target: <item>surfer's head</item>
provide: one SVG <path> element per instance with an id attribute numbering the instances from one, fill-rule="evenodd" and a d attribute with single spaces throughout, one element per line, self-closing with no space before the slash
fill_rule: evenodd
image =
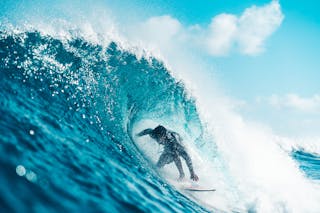
<path id="1" fill-rule="evenodd" d="M 164 139 L 166 135 L 167 131 L 166 128 L 160 125 L 158 125 L 155 129 L 154 128 L 152 133 L 155 139 L 157 139 L 159 143 L 162 143 L 162 139 Z"/>

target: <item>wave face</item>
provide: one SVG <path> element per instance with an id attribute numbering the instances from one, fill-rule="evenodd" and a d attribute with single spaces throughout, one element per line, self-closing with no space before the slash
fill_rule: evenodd
<path id="1" fill-rule="evenodd" d="M 1 88 L 0 121 L 1 131 L 0 162 L 1 166 L 0 185 L 0 212 L 40 212 L 52 210 L 62 212 L 70 211 L 101 212 L 133 211 L 156 212 L 206 212 L 203 208 L 175 190 L 170 185 L 166 184 L 153 167 L 138 150 L 132 140 L 132 129 L 135 123 L 143 119 L 158 119 L 168 117 L 174 123 L 175 119 L 186 129 L 200 131 L 201 127 L 193 99 L 187 98 L 183 85 L 172 78 L 162 63 L 152 58 L 138 58 L 133 54 L 123 50 L 114 42 L 105 47 L 90 43 L 80 37 L 63 41 L 35 31 L 17 32 L 4 31 L 0 32 L 0 74 Z"/>
<path id="2" fill-rule="evenodd" d="M 320 180 L 320 172 L 319 174 L 320 168 L 320 156 L 314 153 L 310 153 L 300 149 L 301 150 L 296 150 L 292 151 L 292 156 L 299 164 L 300 169 L 311 179 L 318 180 Z"/>

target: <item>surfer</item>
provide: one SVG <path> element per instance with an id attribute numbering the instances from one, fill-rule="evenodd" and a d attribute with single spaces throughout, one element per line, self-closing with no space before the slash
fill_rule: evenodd
<path id="1" fill-rule="evenodd" d="M 190 172 L 191 177 L 189 178 L 194 181 L 198 181 L 199 179 L 197 175 L 195 174 L 190 156 L 189 156 L 184 147 L 181 143 L 182 139 L 178 133 L 167 130 L 164 126 L 159 125 L 154 129 L 147 128 L 136 135 L 142 137 L 140 136 L 148 135 L 159 143 L 159 144 L 164 145 L 164 150 L 159 159 L 157 163 L 157 168 L 161 168 L 167 164 L 174 162 L 178 169 L 180 175 L 178 180 L 182 180 L 185 176 L 180 158 L 180 155 L 185 160 Z"/>

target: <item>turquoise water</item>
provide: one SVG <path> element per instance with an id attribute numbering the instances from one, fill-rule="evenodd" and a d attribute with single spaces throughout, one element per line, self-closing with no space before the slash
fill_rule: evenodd
<path id="1" fill-rule="evenodd" d="M 198 117 L 192 100 L 185 97 L 183 86 L 172 78 L 160 62 L 154 59 L 137 59 L 135 55 L 119 49 L 115 43 L 111 43 L 106 49 L 79 39 L 72 39 L 66 43 L 48 36 L 43 36 L 37 32 L 9 33 L 4 31 L 0 33 L 1 117 L 0 123 L 1 131 L 0 161 L 2 170 L 0 177 L 0 206 L 1 212 L 21 212 L 66 211 L 107 212 L 123 211 L 164 212 L 169 211 L 182 212 L 205 212 L 206 210 L 177 191 L 163 181 L 154 168 L 137 149 L 130 138 L 131 125 L 144 117 L 154 117 L 169 116 L 180 111 L 188 118 Z"/>
<path id="2" fill-rule="evenodd" d="M 299 164 L 300 169 L 311 179 L 318 180 L 320 180 L 320 172 L 319 174 L 320 168 L 320 156 L 315 153 L 309 153 L 302 149 L 300 150 L 296 150 L 292 151 L 292 155 L 293 157 Z"/>

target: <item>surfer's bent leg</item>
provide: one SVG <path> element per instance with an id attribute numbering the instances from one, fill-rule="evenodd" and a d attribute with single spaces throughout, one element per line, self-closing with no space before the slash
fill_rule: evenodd
<path id="1" fill-rule="evenodd" d="M 195 173 L 193 167 L 192 162 L 190 157 L 185 150 L 181 150 L 179 153 L 182 158 L 184 158 L 189 169 L 192 179 L 193 179 L 194 176 L 195 178 Z"/>
<path id="2" fill-rule="evenodd" d="M 157 167 L 160 168 L 161 168 L 165 165 L 170 163 L 174 161 L 174 157 L 171 153 L 167 153 L 166 152 L 162 153 L 157 163 Z"/>

